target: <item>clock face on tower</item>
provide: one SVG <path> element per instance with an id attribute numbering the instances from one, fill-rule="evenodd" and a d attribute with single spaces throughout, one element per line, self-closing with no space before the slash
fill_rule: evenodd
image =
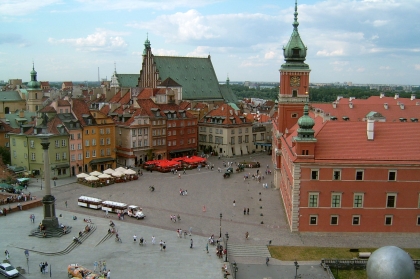
<path id="1" fill-rule="evenodd" d="M 300 77 L 298 76 L 291 76 L 290 79 L 290 85 L 294 87 L 300 86 Z"/>

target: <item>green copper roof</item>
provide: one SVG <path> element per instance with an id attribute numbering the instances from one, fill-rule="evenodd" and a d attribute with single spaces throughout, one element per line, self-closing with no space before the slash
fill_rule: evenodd
<path id="1" fill-rule="evenodd" d="M 138 74 L 116 74 L 120 87 L 126 87 L 124 88 L 131 87 L 137 87 L 138 85 L 138 79 L 140 75 Z"/>
<path id="2" fill-rule="evenodd" d="M 149 40 L 148 39 L 148 35 L 147 33 L 147 37 L 144 44 L 145 48 L 143 52 L 143 55 L 146 55 L 147 53 L 147 49 L 150 49 L 151 48 L 151 44 Z"/>
<path id="3" fill-rule="evenodd" d="M 32 121 L 32 116 L 36 116 L 36 112 L 24 111 L 24 118 L 20 117 L 19 112 L 13 112 L 9 114 L 5 114 L 5 118 L 9 121 L 5 121 L 13 128 L 19 128 L 20 126 L 18 121 L 16 120 L 25 118 L 28 122 Z M 25 124 L 27 123 L 22 123 Z"/>
<path id="4" fill-rule="evenodd" d="M 214 69 L 212 65 L 210 57 L 206 58 L 184 57 L 154 56 L 153 58 L 156 65 L 156 68 L 159 72 L 159 79 L 163 81 L 169 77 L 182 86 L 183 98 L 185 100 L 195 100 L 218 99 L 222 100 L 223 98 Z"/>
<path id="5" fill-rule="evenodd" d="M 296 0 L 295 5 L 294 19 L 293 26 L 293 31 L 288 43 L 283 49 L 284 56 L 286 63 L 282 65 L 282 69 L 283 68 L 309 69 L 308 65 L 304 63 L 305 59 L 306 59 L 307 49 L 300 37 L 298 30 L 299 23 L 297 20 L 298 13 L 297 10 L 297 0 Z"/>
<path id="6" fill-rule="evenodd" d="M 314 130 L 312 129 L 315 124 L 314 120 L 309 116 L 309 109 L 308 104 L 305 104 L 304 109 L 304 114 L 303 116 L 299 118 L 298 123 L 299 127 L 297 131 L 297 133 L 298 133 L 296 138 L 302 140 L 314 139 Z"/>
<path id="7" fill-rule="evenodd" d="M 39 83 L 37 80 L 37 73 L 34 68 L 34 64 L 33 63 L 33 68 L 30 74 L 31 74 L 31 80 L 32 81 L 28 82 L 27 87 L 28 90 L 37 90 L 41 89 L 40 81 Z"/>
<path id="8" fill-rule="evenodd" d="M 238 103 L 238 100 L 236 96 L 233 92 L 229 84 L 225 84 L 227 85 L 219 85 L 221 92 L 222 95 L 226 102 L 231 103 Z"/>
<path id="9" fill-rule="evenodd" d="M 24 101 L 26 100 L 22 99 L 17 91 L 1 91 L 0 96 L 0 102 L 11 102 Z"/>

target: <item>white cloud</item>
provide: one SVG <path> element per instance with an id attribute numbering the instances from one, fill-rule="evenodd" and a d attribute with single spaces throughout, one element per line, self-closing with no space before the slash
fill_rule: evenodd
<path id="1" fill-rule="evenodd" d="M 355 70 L 358 72 L 364 72 L 365 70 L 365 68 L 364 67 L 360 67 Z"/>
<path id="2" fill-rule="evenodd" d="M 344 66 L 349 64 L 349 61 L 334 61 L 329 64 L 335 65 Z"/>
<path id="3" fill-rule="evenodd" d="M 265 53 L 264 58 L 267 59 L 273 59 L 277 57 L 277 54 L 273 51 L 269 51 Z"/>
<path id="4" fill-rule="evenodd" d="M 117 0 L 119 1 L 111 0 L 76 0 L 83 5 L 84 9 L 89 9 L 97 11 L 100 10 L 125 10 L 127 11 L 153 9 L 151 10 L 173 10 L 179 8 L 185 8 L 200 7 L 213 4 L 218 2 L 221 0 L 155 0 Z"/>
<path id="5" fill-rule="evenodd" d="M 321 50 L 316 53 L 317 56 L 343 56 L 344 54 L 344 53 L 343 49 L 339 49 L 337 50 L 329 51 L 325 50 Z"/>
<path id="6" fill-rule="evenodd" d="M 31 0 L 2 0 L 0 3 L 0 16 L 9 16 L 13 17 L 18 16 L 23 16 L 34 12 L 44 7 L 59 3 L 62 1 L 60 0 L 35 0 L 37 1 Z"/>
<path id="7" fill-rule="evenodd" d="M 414 66 L 415 70 L 420 70 L 420 64 L 415 64 Z"/>
<path id="8" fill-rule="evenodd" d="M 388 22 L 388 20 L 374 20 L 373 22 L 373 26 L 376 27 L 380 27 L 386 25 Z"/>
<path id="9" fill-rule="evenodd" d="M 59 39 L 49 38 L 48 41 L 52 44 L 68 44 L 74 46 L 78 51 L 97 52 L 120 52 L 126 49 L 127 44 L 121 36 L 123 34 L 105 30 L 98 29 L 95 33 L 91 34 L 84 38 Z"/>
<path id="10" fill-rule="evenodd" d="M 179 55 L 177 51 L 175 50 L 158 49 L 152 49 L 152 53 L 155 55 L 162 56 L 177 56 Z"/>
<path id="11" fill-rule="evenodd" d="M 379 69 L 382 70 L 391 70 L 391 67 L 389 66 L 380 66 Z"/>

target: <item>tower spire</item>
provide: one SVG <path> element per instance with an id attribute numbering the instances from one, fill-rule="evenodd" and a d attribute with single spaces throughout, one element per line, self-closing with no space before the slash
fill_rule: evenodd
<path id="1" fill-rule="evenodd" d="M 296 29 L 296 32 L 299 25 L 298 19 L 297 4 L 297 0 L 295 0 L 295 8 L 294 17 L 294 21 L 292 25 L 293 25 L 295 31 Z"/>

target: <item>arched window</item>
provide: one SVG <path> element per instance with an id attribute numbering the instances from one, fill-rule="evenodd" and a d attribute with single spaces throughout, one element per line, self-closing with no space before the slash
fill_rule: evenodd
<path id="1" fill-rule="evenodd" d="M 9 107 L 5 107 L 4 109 L 4 113 L 7 114 L 11 113 L 10 112 L 10 111 Z"/>

